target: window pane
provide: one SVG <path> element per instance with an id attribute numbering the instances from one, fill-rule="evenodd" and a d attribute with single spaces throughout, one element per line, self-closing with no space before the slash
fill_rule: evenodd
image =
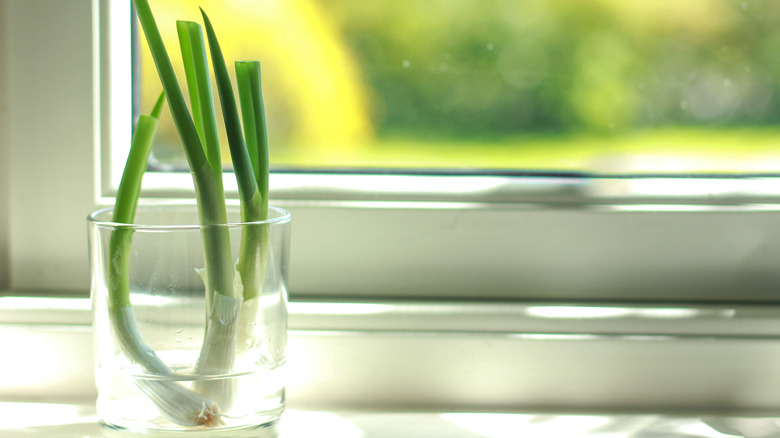
<path id="1" fill-rule="evenodd" d="M 284 1 L 204 0 L 200 3 L 211 17 L 228 60 L 261 59 L 273 164 L 278 169 L 417 169 L 578 171 L 593 173 L 690 173 L 775 172 L 780 170 L 780 128 L 774 125 L 780 106 L 776 95 L 780 73 L 780 2 L 723 0 L 604 0 L 585 2 L 573 0 L 405 0 L 365 2 L 361 0 L 306 0 Z M 174 25 L 176 19 L 201 20 L 191 1 L 170 0 L 152 5 L 175 65 L 180 63 Z M 173 126 L 166 114 L 153 155 L 161 168 L 186 166 Z M 161 88 L 142 36 L 140 50 L 142 110 L 148 111 Z"/>

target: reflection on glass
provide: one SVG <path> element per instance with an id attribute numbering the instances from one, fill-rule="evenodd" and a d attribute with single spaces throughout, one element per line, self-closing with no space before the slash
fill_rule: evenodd
<path id="1" fill-rule="evenodd" d="M 627 308 L 614 307 L 572 306 L 532 306 L 527 309 L 527 313 L 532 316 L 547 318 L 569 318 L 586 319 L 595 318 L 597 319 L 618 317 L 630 315 L 633 309 Z"/>
<path id="2" fill-rule="evenodd" d="M 204 0 L 199 2 L 212 18 L 228 60 L 261 59 L 270 130 L 272 162 L 281 168 L 495 169 L 599 172 L 604 173 L 771 172 L 780 170 L 780 129 L 773 125 L 780 110 L 779 85 L 780 2 L 720 0 L 602 0 L 586 2 L 571 0 L 410 0 L 367 2 L 356 0 Z M 171 0 L 152 3 L 170 52 L 178 49 L 174 21 L 180 18 L 199 20 L 197 9 L 187 0 Z M 182 156 L 172 125 L 167 118 L 154 153 L 160 167 L 181 165 Z M 160 89 L 146 47 L 141 44 L 141 89 L 143 109 L 150 106 Z"/>
<path id="3" fill-rule="evenodd" d="M 389 305 L 366 303 L 332 302 L 334 303 L 320 302 L 290 302 L 289 307 L 292 313 L 299 315 L 365 315 L 378 314 L 392 311 L 393 306 Z"/>
<path id="4" fill-rule="evenodd" d="M 693 308 L 683 308 L 661 307 L 656 308 L 648 307 L 620 307 L 608 306 L 604 307 L 596 306 L 570 306 L 545 305 L 541 306 L 531 306 L 527 308 L 526 313 L 531 316 L 540 318 L 561 319 L 602 319 L 626 317 L 669 319 L 683 319 L 694 318 L 700 315 L 700 310 Z M 726 316 L 731 315 L 728 309 L 721 312 Z"/>

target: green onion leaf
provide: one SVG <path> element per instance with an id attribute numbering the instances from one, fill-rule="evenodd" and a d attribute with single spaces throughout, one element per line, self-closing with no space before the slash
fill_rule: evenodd
<path id="1" fill-rule="evenodd" d="M 205 12 L 201 9 L 209 44 L 213 68 L 219 94 L 230 151 L 238 184 L 239 192 L 243 208 L 245 203 L 251 203 L 253 198 L 257 198 L 257 183 L 244 139 L 232 86 L 221 49 L 212 25 Z"/>
<path id="2" fill-rule="evenodd" d="M 264 105 L 261 82 L 261 67 L 259 61 L 237 61 L 235 65 L 239 98 L 241 104 L 243 125 L 248 150 L 263 205 L 261 217 L 251 220 L 267 220 L 267 215 L 269 184 L 269 163 L 268 140 Z"/>
<path id="3" fill-rule="evenodd" d="M 136 125 L 131 144 L 130 151 L 118 189 L 113 216 L 113 222 L 129 224 L 133 222 L 138 198 L 140 193 L 142 178 L 147 168 L 152 145 L 158 124 L 158 119 L 164 97 L 164 91 L 158 99 L 151 115 L 141 115 Z"/>
<path id="4" fill-rule="evenodd" d="M 214 104 L 205 46 L 201 27 L 198 23 L 186 21 L 177 21 L 177 29 L 182 53 L 183 63 L 186 75 L 194 123 L 210 166 L 213 169 L 221 169 L 221 156 L 218 136 L 216 115 L 214 109 Z"/>
<path id="5" fill-rule="evenodd" d="M 187 158 L 193 173 L 203 172 L 209 167 L 195 127 L 188 109 L 158 28 L 147 0 L 134 0 L 138 17 L 143 29 L 164 90 L 167 97 L 169 107 L 175 124 L 183 142 Z"/>

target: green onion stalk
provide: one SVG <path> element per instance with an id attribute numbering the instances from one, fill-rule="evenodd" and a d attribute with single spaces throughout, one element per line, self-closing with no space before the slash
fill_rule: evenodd
<path id="1" fill-rule="evenodd" d="M 246 222 L 259 222 L 268 220 L 269 166 L 268 145 L 264 104 L 261 87 L 261 78 L 260 63 L 256 61 L 240 61 L 235 63 L 236 75 L 247 151 L 256 182 L 257 189 L 248 200 L 242 197 L 242 220 Z M 244 304 L 240 316 L 241 320 L 239 336 L 239 345 L 249 346 L 255 344 L 257 340 L 252 330 L 253 324 L 245 322 L 255 320 L 258 311 L 267 260 L 267 255 L 269 231 L 266 224 L 261 227 L 246 227 L 242 229 L 242 234 L 239 261 L 237 265 L 237 274 L 240 278 L 243 289 Z"/>
<path id="2" fill-rule="evenodd" d="M 167 376 L 173 374 L 169 368 L 143 339 L 140 333 L 130 299 L 129 282 L 129 260 L 133 231 L 132 227 L 117 227 L 111 234 L 109 244 L 109 299 L 110 319 L 122 349 L 129 357 L 131 361 L 141 366 L 145 372 L 156 375 Z M 163 92 L 149 115 L 141 115 L 135 127 L 129 155 L 118 190 L 112 219 L 114 223 L 129 224 L 133 223 L 143 175 L 147 166 L 153 139 L 155 135 L 164 98 Z M 191 426 L 222 424 L 221 413 L 216 403 L 208 397 L 193 391 L 176 382 L 158 380 L 156 381 L 137 381 L 140 390 L 150 398 L 164 415 L 176 424 Z"/>
<path id="3" fill-rule="evenodd" d="M 168 105 L 181 140 L 195 186 L 204 255 L 204 268 L 199 272 L 205 284 L 206 328 L 200 354 L 194 370 L 195 375 L 225 375 L 232 372 L 238 337 L 252 336 L 250 326 L 257 311 L 267 257 L 268 229 L 264 224 L 243 227 L 238 260 L 234 265 L 228 231 L 220 149 L 218 141 L 216 116 L 202 27 L 196 22 L 178 21 L 177 28 L 192 112 L 188 108 L 147 0 L 133 0 L 136 10 L 154 60 Z M 210 20 L 201 9 L 204 22 L 230 150 L 239 189 L 242 222 L 265 221 L 268 216 L 268 160 L 266 127 L 261 87 L 260 66 L 257 61 L 243 61 L 235 63 L 242 114 L 240 118 L 223 55 Z M 200 380 L 193 383 L 192 389 L 159 381 L 143 385 L 141 389 L 171 421 L 184 426 L 220 425 L 222 413 L 229 410 L 235 398 L 235 379 L 219 379 L 214 381 Z M 167 375 L 172 373 L 140 336 L 130 307 L 127 257 L 132 233 L 120 230 L 112 240 L 114 279 L 109 285 L 114 325 L 126 353 L 148 373 Z M 127 164 L 134 163 L 132 172 L 126 171 L 122 182 L 137 180 L 132 201 L 128 211 L 115 218 L 117 222 L 132 224 L 135 205 L 148 152 L 132 149 Z M 122 200 L 117 196 L 117 209 Z"/>

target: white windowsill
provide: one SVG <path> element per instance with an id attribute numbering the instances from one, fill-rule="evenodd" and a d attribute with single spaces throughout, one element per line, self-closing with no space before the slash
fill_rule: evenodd
<path id="1" fill-rule="evenodd" d="M 625 415 L 605 414 L 591 415 L 532 413 L 393 412 L 287 410 L 278 428 L 258 437 L 303 438 L 315 436 L 325 438 L 368 438 L 391 437 L 466 438 L 476 437 L 499 438 L 523 436 L 527 437 L 590 438 L 646 436 L 661 436 L 671 438 L 721 438 L 731 436 L 717 431 L 730 432 L 726 427 L 778 428 L 771 419 L 749 418 L 706 418 L 651 415 Z M 0 407 L 10 420 L 0 425 L 0 434 L 7 438 L 23 437 L 98 438 L 100 434 L 93 405 L 89 403 L 0 403 Z"/>
<path id="2" fill-rule="evenodd" d="M 550 411 L 561 412 L 613 412 L 718 413 L 762 415 L 780 411 L 780 400 L 774 388 L 780 387 L 780 310 L 775 306 L 659 306 L 526 304 L 415 302 L 336 303 L 292 302 L 288 356 L 288 400 L 293 409 L 346 410 L 501 412 Z M 92 341 L 88 299 L 23 298 L 0 297 L 0 349 L 24 355 L 24 360 L 4 361 L 5 372 L 0 375 L 0 401 L 93 399 L 94 395 L 91 355 Z"/>

